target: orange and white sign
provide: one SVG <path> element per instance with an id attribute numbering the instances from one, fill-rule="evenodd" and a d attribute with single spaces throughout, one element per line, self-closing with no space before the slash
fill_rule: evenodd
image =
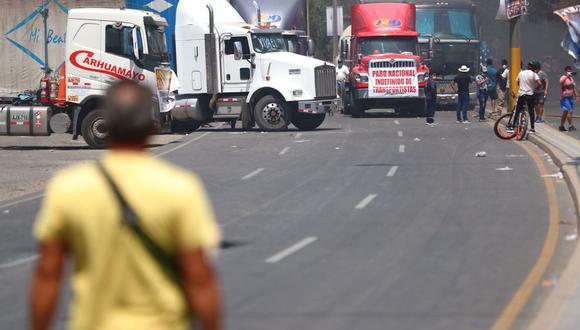
<path id="1" fill-rule="evenodd" d="M 368 85 L 369 91 L 369 97 L 415 97 L 419 96 L 419 92 L 417 74 L 416 68 L 396 68 L 384 67 L 372 68 L 369 69 L 369 81 Z"/>

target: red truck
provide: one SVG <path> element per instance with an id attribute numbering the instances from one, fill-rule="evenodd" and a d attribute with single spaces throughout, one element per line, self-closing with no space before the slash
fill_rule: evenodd
<path id="1" fill-rule="evenodd" d="M 429 70 L 419 55 L 418 34 L 415 29 L 415 3 L 363 3 L 352 5 L 352 27 L 346 29 L 341 36 L 341 58 L 348 67 L 350 72 L 350 78 L 346 82 L 342 94 L 345 113 L 360 116 L 367 110 L 373 108 L 391 108 L 401 115 L 413 115 L 424 116 L 426 107 L 424 89 L 426 76 Z"/>

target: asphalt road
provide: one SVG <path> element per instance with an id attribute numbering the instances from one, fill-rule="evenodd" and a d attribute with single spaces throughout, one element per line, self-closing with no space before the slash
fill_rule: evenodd
<path id="1" fill-rule="evenodd" d="M 439 114 L 440 124 L 432 128 L 426 127 L 421 119 L 380 117 L 354 119 L 337 115 L 328 119 L 320 130 L 309 132 L 292 131 L 279 133 L 245 132 L 217 129 L 196 132 L 175 143 L 156 149 L 169 161 L 198 173 L 206 184 L 225 235 L 224 247 L 218 261 L 225 299 L 228 329 L 255 330 L 315 329 L 320 330 L 360 329 L 486 329 L 492 325 L 536 263 L 547 233 L 549 211 L 544 181 L 532 159 L 516 142 L 497 140 L 488 124 L 455 124 L 452 113 Z M 26 290 L 35 249 L 30 230 L 40 199 L 14 204 L 0 201 L 0 329 L 23 328 L 26 316 Z M 554 177 L 561 209 L 569 212 L 571 204 L 563 182 Z M 558 257 L 566 254 L 565 241 L 558 246 Z M 474 157 L 477 151 L 486 151 L 486 158 Z M 562 225 L 562 237 L 572 228 Z M 562 212 L 563 222 L 572 215 Z M 61 312 L 60 325 L 67 315 Z M 546 162 L 549 171 L 557 170 Z"/>

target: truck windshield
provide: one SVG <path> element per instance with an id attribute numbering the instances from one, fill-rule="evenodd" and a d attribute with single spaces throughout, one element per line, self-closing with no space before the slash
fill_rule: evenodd
<path id="1" fill-rule="evenodd" d="M 281 34 L 272 33 L 266 34 L 258 34 L 254 33 L 252 36 L 252 43 L 255 51 L 259 53 L 282 52 L 287 51 L 286 45 L 284 40 Z"/>
<path id="2" fill-rule="evenodd" d="M 150 55 L 159 56 L 163 58 L 168 58 L 168 48 L 166 42 L 165 35 L 165 31 L 163 26 L 154 25 L 150 24 L 146 24 L 145 27 L 148 46 L 148 50 Z"/>
<path id="3" fill-rule="evenodd" d="M 478 73 L 480 47 L 479 43 L 435 43 L 433 51 L 436 55 L 432 60 L 429 66 L 431 70 L 438 75 L 441 75 L 443 79 L 452 79 L 457 73 L 458 68 L 465 64 L 473 70 L 469 71 L 474 75 Z"/>
<path id="4" fill-rule="evenodd" d="M 477 39 L 477 30 L 475 26 L 475 14 L 471 9 L 423 8 L 417 8 L 416 15 L 416 30 L 422 36 L 437 36 L 440 38 L 450 38 Z"/>
<path id="5" fill-rule="evenodd" d="M 372 37 L 368 38 L 360 38 L 360 52 L 364 55 L 384 54 L 391 53 L 400 54 L 406 52 L 416 54 L 417 50 L 417 38 L 413 37 Z"/>

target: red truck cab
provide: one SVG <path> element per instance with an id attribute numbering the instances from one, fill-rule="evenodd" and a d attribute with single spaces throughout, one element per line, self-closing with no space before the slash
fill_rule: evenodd
<path id="1" fill-rule="evenodd" d="M 343 95 L 346 113 L 350 113 L 356 116 L 363 114 L 365 110 L 372 108 L 392 108 L 401 115 L 424 115 L 426 106 L 424 93 L 425 79 L 429 70 L 418 55 L 418 34 L 415 29 L 415 4 L 411 3 L 370 3 L 352 5 L 352 21 L 350 34 L 346 30 L 341 39 L 341 57 L 349 67 L 351 74 Z"/>

